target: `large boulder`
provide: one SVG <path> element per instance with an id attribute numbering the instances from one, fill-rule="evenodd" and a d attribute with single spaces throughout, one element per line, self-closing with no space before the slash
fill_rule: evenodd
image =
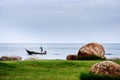
<path id="1" fill-rule="evenodd" d="M 75 55 L 68 55 L 66 58 L 66 60 L 76 60 L 77 58 L 77 56 Z"/>
<path id="2" fill-rule="evenodd" d="M 89 43 L 85 45 L 81 48 L 80 49 L 78 53 L 78 59 L 87 59 L 85 58 L 90 59 L 98 59 L 96 58 L 104 59 L 105 58 L 104 54 L 105 56 L 105 51 L 103 46 L 101 44 L 95 43 Z"/>
<path id="3" fill-rule="evenodd" d="M 90 72 L 101 75 L 114 76 L 120 76 L 120 65 L 111 61 L 104 61 L 97 63 L 92 66 L 90 70 Z"/>
<path id="4" fill-rule="evenodd" d="M 0 59 L 0 61 L 18 61 L 23 59 L 19 56 L 2 56 Z"/>

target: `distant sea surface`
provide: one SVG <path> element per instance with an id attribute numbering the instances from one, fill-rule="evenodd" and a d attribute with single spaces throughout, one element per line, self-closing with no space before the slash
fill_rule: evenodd
<path id="1" fill-rule="evenodd" d="M 81 43 L 83 44 L 77 43 L 79 44 L 75 43 L 76 44 L 72 43 L 56 43 L 40 44 L 31 44 L 33 43 L 27 44 L 28 43 L 24 44 L 20 44 L 6 43 L 0 43 L 0 56 L 21 56 L 23 60 L 29 57 L 37 57 L 41 59 L 61 59 L 65 60 L 67 55 L 73 54 L 77 55 L 77 53 L 82 46 L 86 44 Z M 112 44 L 105 43 L 107 44 L 101 44 L 104 46 L 105 50 L 106 54 L 105 52 L 105 57 L 108 58 L 116 58 L 116 57 L 120 58 L 120 43 L 114 43 L 116 44 L 110 43 Z M 32 51 L 40 52 L 40 48 L 42 45 L 43 49 L 47 51 L 47 54 L 45 55 L 28 55 L 28 54 L 25 50 L 25 48 Z"/>

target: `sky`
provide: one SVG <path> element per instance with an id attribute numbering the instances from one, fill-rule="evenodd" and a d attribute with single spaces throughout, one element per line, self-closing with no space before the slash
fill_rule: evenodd
<path id="1" fill-rule="evenodd" d="M 90 42 L 109 43 L 120 43 L 120 0 L 0 0 L 0 43 L 86 43 Z"/>

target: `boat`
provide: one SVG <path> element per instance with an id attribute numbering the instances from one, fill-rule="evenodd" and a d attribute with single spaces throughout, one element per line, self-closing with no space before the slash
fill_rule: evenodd
<path id="1" fill-rule="evenodd" d="M 25 49 L 28 54 L 30 55 L 37 54 L 46 55 L 47 52 L 46 51 L 42 52 L 36 52 Z"/>

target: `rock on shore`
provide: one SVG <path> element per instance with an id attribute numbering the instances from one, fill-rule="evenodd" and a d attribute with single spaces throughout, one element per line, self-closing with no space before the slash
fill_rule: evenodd
<path id="1" fill-rule="evenodd" d="M 111 76 L 120 76 L 120 65 L 111 61 L 103 61 L 99 63 L 94 64 L 91 68 L 90 71 L 91 72 L 97 74 Z"/>
<path id="2" fill-rule="evenodd" d="M 68 55 L 66 58 L 66 60 L 76 60 L 77 58 L 77 56 L 75 55 Z"/>
<path id="3" fill-rule="evenodd" d="M 24 60 L 40 60 L 40 58 L 38 57 L 29 57 Z"/>
<path id="4" fill-rule="evenodd" d="M 81 48 L 80 49 L 78 52 L 78 58 L 83 58 L 90 57 L 94 58 L 92 57 L 98 57 L 102 59 L 106 58 L 105 57 L 104 54 L 105 56 L 105 51 L 103 46 L 101 44 L 95 43 L 89 43 L 85 45 Z"/>
<path id="5" fill-rule="evenodd" d="M 1 56 L 0 61 L 19 61 L 23 59 L 19 56 Z"/>

